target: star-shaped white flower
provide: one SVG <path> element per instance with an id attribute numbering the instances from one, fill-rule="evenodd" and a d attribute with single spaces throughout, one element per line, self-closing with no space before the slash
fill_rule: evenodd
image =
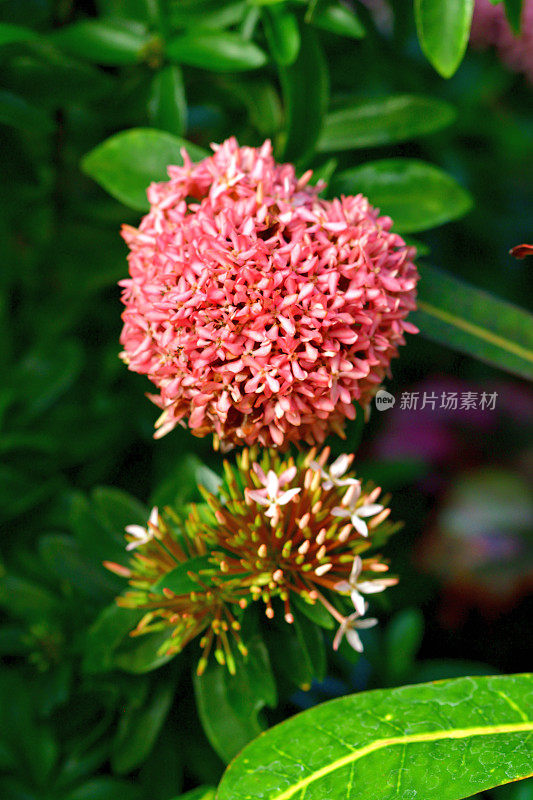
<path id="1" fill-rule="evenodd" d="M 341 593 L 349 593 L 355 609 L 359 616 L 363 616 L 366 609 L 366 602 L 362 594 L 370 594 L 382 592 L 388 587 L 396 584 L 396 579 L 391 578 L 363 581 L 358 580 L 361 573 L 363 565 L 360 556 L 355 556 L 348 581 L 341 581 L 335 584 L 334 589 Z"/>
<path id="2" fill-rule="evenodd" d="M 374 618 L 361 618 L 358 612 L 356 611 L 344 619 L 339 628 L 335 636 L 333 644 L 334 650 L 338 650 L 343 638 L 345 637 L 350 646 L 359 653 L 363 652 L 363 646 L 356 629 L 367 629 L 376 625 L 379 621 Z"/>
<path id="3" fill-rule="evenodd" d="M 247 497 L 262 506 L 266 506 L 265 515 L 271 519 L 271 524 L 276 525 L 279 518 L 279 507 L 285 505 L 291 501 L 301 490 L 300 488 L 289 489 L 285 491 L 281 491 L 283 487 L 292 481 L 296 474 L 297 470 L 295 466 L 289 468 L 283 472 L 278 476 L 273 470 L 269 470 L 266 475 L 258 464 L 254 464 L 253 468 L 264 488 L 255 490 L 247 490 Z"/>
<path id="4" fill-rule="evenodd" d="M 129 525 L 125 528 L 126 532 L 135 537 L 134 541 L 129 542 L 126 547 L 126 550 L 129 551 L 147 543 L 153 539 L 155 531 L 157 528 L 159 516 L 157 507 L 154 507 L 151 512 L 147 527 L 145 528 L 135 524 Z"/>
<path id="5" fill-rule="evenodd" d="M 354 478 L 342 478 L 349 468 L 353 460 L 353 455 L 346 454 L 342 454 L 331 464 L 329 470 L 325 470 L 319 463 L 313 460 L 309 465 L 314 471 L 319 471 L 323 479 L 322 485 L 324 489 L 329 490 L 335 486 L 361 486 L 360 481 Z"/>
<path id="6" fill-rule="evenodd" d="M 384 510 L 384 506 L 374 503 L 369 503 L 356 506 L 359 492 L 350 497 L 350 502 L 345 506 L 339 506 L 332 509 L 332 515 L 339 517 L 349 518 L 353 526 L 358 533 L 364 537 L 368 537 L 368 527 L 364 519 L 375 515 Z M 352 492 L 352 487 L 348 490 L 347 495 Z"/>

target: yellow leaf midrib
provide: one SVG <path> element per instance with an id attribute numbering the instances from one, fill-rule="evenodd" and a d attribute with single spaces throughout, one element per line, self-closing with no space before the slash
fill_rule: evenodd
<path id="1" fill-rule="evenodd" d="M 533 352 L 510 340 L 503 337 L 440 308 L 421 300 L 418 303 L 418 310 L 423 311 L 453 326 L 490 344 L 515 355 L 529 362 L 533 363 Z"/>
<path id="2" fill-rule="evenodd" d="M 497 735 L 524 732 L 533 732 L 533 721 L 515 723 L 504 725 L 487 726 L 458 729 L 439 730 L 397 737 L 378 739 L 363 747 L 353 751 L 316 771 L 291 786 L 279 794 L 272 796 L 271 800 L 290 800 L 297 792 L 302 790 L 311 784 L 335 771 L 351 764 L 375 751 L 388 747 L 407 744 L 432 742 L 444 739 L 459 739 L 480 736 Z"/>

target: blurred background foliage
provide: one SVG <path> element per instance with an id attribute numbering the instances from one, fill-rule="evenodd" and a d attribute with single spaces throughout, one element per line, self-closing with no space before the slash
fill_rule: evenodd
<path id="1" fill-rule="evenodd" d="M 386 549 L 402 581 L 376 606 L 382 625 L 366 634 L 364 657 L 343 650 L 335 658 L 313 624 L 298 637 L 284 635 L 283 658 L 258 641 L 256 662 L 265 668 L 237 686 L 217 673 L 197 692 L 200 721 L 191 687 L 190 652 L 155 669 L 154 646 L 147 639 L 124 640 L 127 625 L 108 609 L 124 582 L 102 569 L 102 560 L 123 558 L 125 524 L 145 524 L 150 504 L 199 500 L 196 484 L 203 461 L 216 471 L 221 464 L 210 443 L 178 429 L 154 446 L 152 432 L 157 411 L 144 396 L 148 382 L 126 370 L 117 357 L 120 316 L 118 280 L 126 274 L 126 249 L 118 234 L 121 222 L 137 223 L 145 202 L 142 190 L 176 154 L 176 136 L 203 150 L 232 134 L 250 146 L 272 137 L 278 155 L 333 181 L 333 191 L 368 189 L 371 200 L 396 211 L 399 226 L 440 269 L 521 306 L 532 284 L 527 262 L 510 258 L 509 247 L 532 238 L 533 126 L 531 87 L 500 64 L 493 52 L 469 52 L 454 77 L 445 82 L 426 60 L 418 42 L 411 0 L 344 3 L 256 0 L 57 0 L 0 0 L 1 249 L 0 515 L 3 531 L 0 547 L 0 655 L 0 795 L 8 800 L 168 800 L 199 784 L 215 784 L 230 740 L 237 743 L 299 708 L 348 691 L 459 675 L 526 670 L 533 554 L 531 534 L 531 391 L 526 382 L 421 337 L 410 337 L 386 386 L 398 399 L 403 391 L 497 391 L 495 411 L 374 411 L 365 431 L 356 423 L 336 449 L 358 450 L 359 471 L 393 492 L 393 514 L 406 525 Z M 380 195 L 375 169 L 398 174 L 398 158 L 433 165 L 401 184 L 403 196 Z M 502 789 L 508 800 L 532 797 L 530 784 Z M 130 129 L 142 129 L 114 147 L 109 137 Z M 487 307 L 496 324 L 504 312 L 498 304 Z M 88 176 L 111 189 L 114 200 Z"/>

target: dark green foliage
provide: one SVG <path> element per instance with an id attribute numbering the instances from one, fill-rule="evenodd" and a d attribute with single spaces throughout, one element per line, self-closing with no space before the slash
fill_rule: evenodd
<path id="1" fill-rule="evenodd" d="M 394 601 L 375 601 L 381 627 L 366 634 L 362 659 L 343 645 L 338 655 L 330 650 L 334 631 L 316 607 L 297 603 L 294 627 L 245 615 L 251 656 L 232 677 L 214 663 L 200 679 L 191 675 L 199 655 L 196 643 L 172 660 L 158 652 L 166 633 L 129 637 L 140 615 L 114 604 L 126 583 L 101 565 L 104 560 L 125 564 L 124 525 L 145 525 L 151 505 L 173 505 L 182 511 L 201 498 L 196 484 L 215 489 L 222 458 L 181 428 L 154 445 L 152 435 L 157 409 L 144 397 L 150 383 L 119 362 L 120 309 L 118 281 L 127 274 L 126 251 L 118 233 L 122 223 L 135 225 L 148 207 L 145 190 L 152 180 L 164 180 L 168 163 L 180 163 L 182 146 L 195 161 L 208 153 L 210 143 L 235 134 L 243 145 L 273 139 L 277 158 L 290 160 L 332 184 L 326 193 L 363 191 L 397 221 L 397 229 L 420 236 L 420 246 L 440 268 L 423 266 L 417 323 L 426 337 L 410 342 L 393 368 L 397 388 L 436 372 L 484 382 L 505 376 L 484 364 L 525 377 L 532 375 L 531 318 L 524 310 L 528 276 L 527 262 L 515 262 L 506 254 L 511 246 L 531 239 L 531 120 L 524 111 L 530 95 L 524 81 L 508 73 L 491 54 L 470 53 L 449 83 L 432 70 L 415 43 L 417 26 L 423 51 L 440 74 L 448 77 L 458 68 L 467 43 L 471 2 L 395 1 L 396 22 L 392 29 L 378 25 L 366 5 L 320 0 L 102 0 L 98 1 L 4 0 L 0 5 L 1 268 L 0 273 L 0 518 L 3 524 L 0 554 L 0 796 L 9 800 L 211 800 L 225 761 L 268 725 L 333 694 L 491 671 L 522 670 L 520 618 L 497 652 L 479 636 L 457 659 L 433 640 L 418 653 L 424 629 L 421 613 L 412 609 L 425 601 L 426 627 L 436 624 L 437 587 L 421 576 L 405 554 L 431 515 L 411 484 L 424 478 L 428 464 L 415 460 L 377 461 L 368 444 L 380 423 L 374 413 L 369 434 L 360 409 L 344 443 L 332 439 L 333 451 L 362 449 L 362 468 L 386 489 L 397 490 L 399 513 L 408 523 L 393 545 L 406 561 Z M 521 4 L 505 0 L 506 14 L 517 30 Z M 506 800 L 527 800 L 528 785 L 507 788 Z M 166 578 L 174 588 L 189 580 L 182 569 Z"/>

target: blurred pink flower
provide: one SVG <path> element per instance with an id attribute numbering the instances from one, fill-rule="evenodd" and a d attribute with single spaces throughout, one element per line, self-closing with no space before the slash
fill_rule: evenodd
<path id="1" fill-rule="evenodd" d="M 474 46 L 482 47 L 495 46 L 502 60 L 514 71 L 524 73 L 533 84 L 533 0 L 524 0 L 522 15 L 522 29 L 519 37 L 514 34 L 506 18 L 504 4 L 493 5 L 489 0 L 476 0 L 471 33 L 471 41 Z"/>
<path id="2" fill-rule="evenodd" d="M 322 442 L 331 429 L 342 435 L 345 419 L 355 417 L 353 400 L 366 407 L 382 381 L 406 331 L 417 332 L 404 318 L 415 305 L 417 270 L 412 261 L 416 251 L 390 230 L 393 220 L 378 213 L 361 194 L 328 201 L 318 198 L 318 188 L 308 186 L 310 171 L 298 180 L 292 165 L 275 163 L 269 141 L 260 148 L 240 147 L 234 138 L 214 147 L 214 155 L 193 166 L 185 151 L 183 167 L 169 166 L 170 181 L 151 185 L 147 191 L 151 209 L 137 229 L 124 225 L 123 236 L 129 246 L 130 278 L 123 280 L 123 358 L 131 370 L 148 375 L 161 393 L 150 398 L 164 410 L 156 425 L 158 438 L 186 420 L 194 435 L 214 434 L 215 444 L 227 449 L 236 444 L 283 446 L 292 441 Z"/>

